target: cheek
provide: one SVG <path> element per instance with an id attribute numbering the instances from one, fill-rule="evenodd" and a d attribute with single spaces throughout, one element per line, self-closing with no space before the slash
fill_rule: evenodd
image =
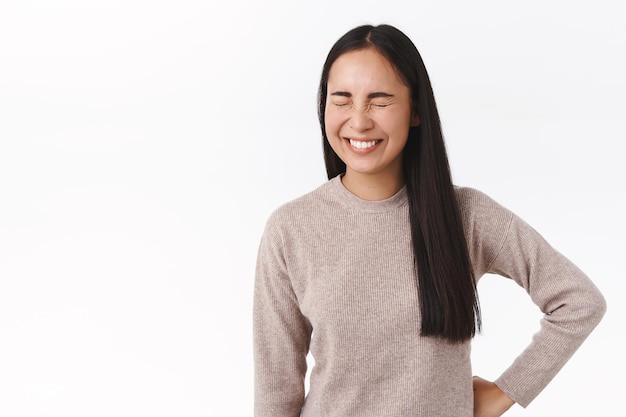
<path id="1" fill-rule="evenodd" d="M 394 136 L 408 136 L 410 125 L 410 116 L 407 112 L 407 114 L 388 114 L 383 117 L 379 118 L 379 124 L 389 135 Z"/>
<path id="2" fill-rule="evenodd" d="M 327 135 L 329 139 L 339 136 L 339 130 L 343 123 L 343 118 L 339 112 L 330 110 L 327 109 L 324 116 L 325 120 L 325 127 Z"/>

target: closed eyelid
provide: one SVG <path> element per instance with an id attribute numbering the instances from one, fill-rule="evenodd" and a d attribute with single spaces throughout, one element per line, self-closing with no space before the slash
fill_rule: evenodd
<path id="1" fill-rule="evenodd" d="M 334 105 L 337 106 L 346 106 L 352 104 L 352 100 L 346 99 L 340 98 L 342 99 L 337 99 L 329 100 L 329 103 Z"/>
<path id="2" fill-rule="evenodd" d="M 392 102 L 388 101 L 384 101 L 368 102 L 360 104 L 356 104 L 351 100 L 330 100 L 328 103 L 338 107 L 346 107 L 348 106 L 357 108 L 361 108 L 365 110 L 373 108 L 384 108 L 389 106 L 393 104 Z"/>
<path id="3" fill-rule="evenodd" d="M 346 107 L 350 105 L 355 105 L 360 108 L 362 107 L 364 110 L 372 108 L 384 108 L 394 103 L 396 96 L 386 92 L 373 92 L 368 94 L 366 99 L 363 102 L 355 101 L 352 93 L 346 91 L 338 90 L 329 94 L 329 103 L 337 107 Z"/>
<path id="4" fill-rule="evenodd" d="M 393 97 L 386 97 L 384 98 L 376 98 L 370 101 L 371 104 L 376 105 L 387 105 L 391 104 L 395 101 Z"/>

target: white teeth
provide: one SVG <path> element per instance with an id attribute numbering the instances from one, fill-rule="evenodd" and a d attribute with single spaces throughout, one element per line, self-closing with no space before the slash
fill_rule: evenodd
<path id="1" fill-rule="evenodd" d="M 350 139 L 350 145 L 358 149 L 366 149 L 376 145 L 377 141 L 357 141 Z"/>

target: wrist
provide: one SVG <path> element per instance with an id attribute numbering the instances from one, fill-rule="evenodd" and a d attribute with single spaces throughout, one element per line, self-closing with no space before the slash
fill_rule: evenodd
<path id="1" fill-rule="evenodd" d="M 515 404 L 515 401 L 499 387 L 495 383 L 493 384 L 494 396 L 495 400 L 498 404 L 501 409 L 507 410 Z"/>

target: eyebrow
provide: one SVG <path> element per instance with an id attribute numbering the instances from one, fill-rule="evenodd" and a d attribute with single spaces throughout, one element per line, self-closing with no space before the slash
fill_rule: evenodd
<path id="1" fill-rule="evenodd" d="M 394 97 L 394 95 L 388 93 L 382 92 L 374 92 L 367 95 L 368 99 L 381 98 L 387 98 Z M 348 92 L 342 91 L 337 91 L 330 94 L 333 96 L 348 97 L 352 97 L 352 94 Z"/>

